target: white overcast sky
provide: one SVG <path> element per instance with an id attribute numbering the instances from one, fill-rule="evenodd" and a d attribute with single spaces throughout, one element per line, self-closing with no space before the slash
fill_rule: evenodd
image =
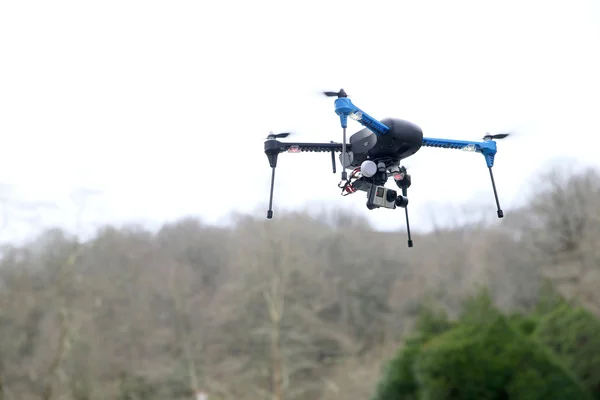
<path id="1" fill-rule="evenodd" d="M 69 195 L 79 186 L 102 192 L 89 201 L 84 218 L 88 224 L 134 221 L 157 223 L 187 215 L 200 216 L 211 223 L 225 220 L 232 211 L 266 216 L 270 171 L 262 146 L 268 131 L 294 130 L 296 141 L 341 141 L 341 130 L 331 99 L 320 96 L 318 91 L 346 89 L 354 103 L 376 118 L 395 117 L 409 120 L 421 126 L 426 137 L 480 139 L 485 132 L 516 130 L 517 136 L 500 142 L 495 171 L 501 202 L 508 214 L 529 189 L 528 182 L 552 159 L 569 157 L 600 166 L 600 94 L 600 4 L 598 0 L 531 1 L 292 1 L 7 1 L 0 2 L 0 180 L 5 198 L 56 204 L 59 210 L 42 214 L 43 223 L 72 226 L 74 211 Z M 414 179 L 410 192 L 412 229 L 426 228 L 431 221 L 432 204 L 441 219 L 457 206 L 479 202 L 493 217 L 496 209 L 483 156 L 449 150 L 423 148 L 406 162 Z M 404 228 L 403 211 L 366 210 L 364 193 L 341 197 L 328 154 L 282 154 L 276 176 L 275 211 L 318 204 L 353 207 L 383 229 Z M 351 120 L 349 134 L 362 127 Z"/>

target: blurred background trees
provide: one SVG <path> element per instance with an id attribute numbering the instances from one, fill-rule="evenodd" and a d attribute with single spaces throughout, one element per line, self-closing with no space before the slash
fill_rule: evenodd
<path id="1" fill-rule="evenodd" d="M 87 399 L 193 399 L 197 389 L 209 393 L 209 399 L 348 399 L 353 398 L 402 399 L 487 398 L 527 398 L 526 393 L 560 392 L 572 399 L 586 391 L 600 397 L 600 324 L 600 173 L 592 169 L 566 170 L 563 164 L 537 177 L 527 203 L 498 222 L 478 222 L 418 235 L 414 249 L 405 249 L 405 234 L 379 232 L 351 212 L 340 211 L 314 216 L 301 213 L 280 214 L 274 221 L 240 214 L 229 227 L 212 226 L 192 218 L 168 223 L 156 232 L 138 227 L 104 227 L 87 241 L 57 229 L 48 230 L 27 243 L 3 246 L 0 267 L 0 399 Z M 488 294 L 471 297 L 483 286 Z M 510 397 L 494 397 L 500 390 Z M 457 370 L 458 364 L 474 372 Z"/>

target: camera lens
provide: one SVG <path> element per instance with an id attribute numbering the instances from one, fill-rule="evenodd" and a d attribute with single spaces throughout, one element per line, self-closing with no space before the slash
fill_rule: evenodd
<path id="1" fill-rule="evenodd" d="M 395 201 L 397 207 L 405 208 L 408 204 L 408 198 L 401 195 L 397 197 Z"/>
<path id="2" fill-rule="evenodd" d="M 393 190 L 388 189 L 386 196 L 386 200 L 389 202 L 393 202 L 396 200 L 397 192 Z"/>

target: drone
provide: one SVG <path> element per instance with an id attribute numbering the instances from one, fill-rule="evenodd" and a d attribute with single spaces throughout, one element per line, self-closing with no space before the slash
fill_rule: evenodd
<path id="1" fill-rule="evenodd" d="M 491 180 L 498 218 L 503 218 L 504 214 L 501 208 L 492 170 L 497 149 L 495 140 L 507 137 L 510 133 L 491 134 L 487 133 L 481 141 L 469 141 L 424 137 L 422 129 L 414 123 L 396 118 L 388 118 L 377 120 L 352 103 L 343 88 L 336 92 L 322 92 L 326 97 L 337 97 L 334 103 L 336 113 L 339 117 L 343 133 L 342 142 L 316 143 L 291 143 L 278 140 L 289 136 L 289 132 L 275 134 L 271 132 L 264 143 L 264 151 L 272 168 L 269 205 L 267 219 L 273 218 L 273 199 L 275 172 L 279 154 L 283 152 L 293 153 L 310 152 L 330 152 L 333 172 L 336 173 L 336 164 L 335 153 L 340 152 L 339 159 L 342 167 L 341 180 L 338 185 L 344 196 L 361 191 L 366 193 L 367 200 L 366 205 L 369 210 L 381 208 L 389 209 L 404 208 L 405 213 L 408 241 L 408 247 L 413 247 L 408 214 L 408 189 L 411 185 L 411 176 L 407 172 L 406 167 L 400 165 L 402 161 L 413 155 L 422 147 L 429 147 L 461 150 L 480 153 L 484 156 Z M 346 135 L 348 116 L 365 127 L 351 135 L 347 144 Z M 401 193 L 384 185 L 392 178 Z"/>

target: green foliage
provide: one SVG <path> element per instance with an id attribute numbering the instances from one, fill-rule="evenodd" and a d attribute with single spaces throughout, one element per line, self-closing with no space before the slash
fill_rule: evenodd
<path id="1" fill-rule="evenodd" d="M 423 309 L 414 333 L 394 359 L 390 361 L 376 390 L 373 400 L 388 400 L 487 399 L 491 400 L 512 399 L 591 399 L 590 393 L 594 393 L 596 400 L 600 378 L 600 322 L 582 309 L 570 307 L 565 301 L 548 291 L 541 299 L 539 307 L 529 315 L 518 314 L 504 315 L 494 306 L 487 290 L 481 289 L 476 295 L 469 298 L 463 304 L 463 311 L 456 322 L 449 321 L 444 313 L 428 308 Z"/>
<path id="2" fill-rule="evenodd" d="M 533 315 L 513 314 L 507 317 L 511 325 L 521 334 L 529 337 L 536 331 L 539 321 L 538 317 Z"/>
<path id="3" fill-rule="evenodd" d="M 428 307 L 423 307 L 416 321 L 416 329 L 418 334 L 426 338 L 429 338 L 433 336 L 438 335 L 450 329 L 453 325 L 449 318 L 448 314 L 443 310 L 437 309 L 430 306 Z"/>
<path id="4" fill-rule="evenodd" d="M 386 365 L 383 376 L 385 377 L 379 382 L 373 400 L 414 400 L 418 399 L 418 385 L 413 372 L 413 365 L 425 341 L 423 337 L 415 336 L 406 340 L 404 346 L 394 359 Z"/>
<path id="5" fill-rule="evenodd" d="M 567 304 L 561 304 L 541 320 L 534 336 L 555 354 L 581 381 L 588 390 L 593 394 L 595 399 L 600 399 L 600 321 L 587 311 L 580 307 L 571 306 Z"/>
<path id="6" fill-rule="evenodd" d="M 548 314 L 552 312 L 562 305 L 568 304 L 568 302 L 556 289 L 549 281 L 545 281 L 542 285 L 539 292 L 538 296 L 538 300 L 534 310 L 534 314 L 538 316 L 543 316 Z"/>
<path id="7" fill-rule="evenodd" d="M 154 399 L 154 395 L 155 389 L 151 383 L 144 377 L 131 375 L 127 373 L 123 372 L 120 377 L 119 394 L 118 400 L 149 400 Z"/>
<path id="8" fill-rule="evenodd" d="M 416 322 L 416 334 L 406 340 L 403 347 L 395 358 L 387 364 L 384 373 L 385 378 L 381 380 L 376 392 L 375 399 L 380 400 L 413 400 L 418 398 L 418 386 L 415 375 L 413 370 L 413 366 L 420 352 L 423 345 L 430 339 L 451 329 L 453 325 L 446 312 L 434 308 L 430 306 L 423 306 L 421 310 Z"/>
<path id="9" fill-rule="evenodd" d="M 476 325 L 488 323 L 495 321 L 500 313 L 493 304 L 493 300 L 487 288 L 482 287 L 477 291 L 475 295 L 466 298 L 462 304 L 462 312 L 459 319 L 460 323 L 469 325 L 476 324 Z"/>
<path id="10" fill-rule="evenodd" d="M 506 317 L 499 315 L 488 326 L 482 325 L 478 331 L 474 331 L 472 326 L 459 326 L 427 343 L 421 351 L 414 367 L 421 391 L 420 400 L 446 399 L 544 399 L 585 399 L 583 391 L 575 379 L 559 365 L 551 360 L 546 351 L 539 344 L 523 335 L 513 328 Z"/>

